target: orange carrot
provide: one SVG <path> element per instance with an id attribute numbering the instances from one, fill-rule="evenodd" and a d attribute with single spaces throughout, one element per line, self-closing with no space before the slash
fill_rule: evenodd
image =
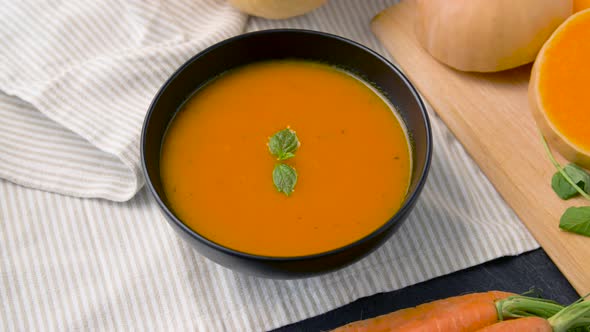
<path id="1" fill-rule="evenodd" d="M 366 320 L 351 323 L 336 329 L 332 332 L 383 332 L 387 331 L 402 332 L 457 332 L 480 331 L 490 332 L 511 331 L 539 331 L 568 332 L 572 329 L 590 331 L 590 301 L 584 301 L 590 294 L 565 307 L 553 301 L 544 299 L 512 294 L 498 291 L 492 291 L 484 293 L 476 293 L 453 297 L 424 304 L 411 308 L 400 310 L 389 314 Z M 497 322 L 515 318 L 515 321 Z M 528 319 L 533 316 L 537 319 Z"/>
<path id="2" fill-rule="evenodd" d="M 552 327 L 547 320 L 539 317 L 524 317 L 526 318 L 521 318 L 504 321 L 485 327 L 476 332 L 554 332 Z"/>
<path id="3" fill-rule="evenodd" d="M 495 301 L 509 297 L 515 294 L 499 291 L 492 291 L 488 292 L 468 294 L 435 301 L 410 308 L 401 310 L 374 318 L 351 323 L 333 330 L 333 332 L 371 332 L 402 331 L 406 332 L 419 331 L 429 332 L 444 331 L 474 331 L 497 322 L 498 316 Z"/>

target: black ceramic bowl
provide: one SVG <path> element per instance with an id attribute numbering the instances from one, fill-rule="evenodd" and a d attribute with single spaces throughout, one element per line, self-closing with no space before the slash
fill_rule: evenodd
<path id="1" fill-rule="evenodd" d="M 395 66 L 373 51 L 361 45 L 341 37 L 319 32 L 302 30 L 267 30 L 237 36 L 214 45 L 193 57 L 178 69 L 157 93 L 147 113 L 141 138 L 141 158 L 148 188 L 154 196 L 170 225 L 199 252 L 213 261 L 234 270 L 271 278 L 290 278 L 303 277 L 330 271 L 347 265 L 365 256 L 378 247 L 394 233 L 405 219 L 414 205 L 425 182 L 430 163 L 432 142 L 430 125 L 424 105 L 411 83 Z M 409 132 L 413 154 L 413 170 L 409 192 L 400 210 L 379 228 L 369 235 L 349 245 L 327 252 L 302 257 L 283 258 L 259 256 L 236 251 L 209 240 L 187 226 L 175 216 L 163 191 L 160 175 L 160 151 L 167 126 L 180 106 L 203 84 L 217 75 L 232 68 L 259 61 L 286 58 L 305 59 L 324 62 L 346 69 L 376 86 L 399 111 Z"/>

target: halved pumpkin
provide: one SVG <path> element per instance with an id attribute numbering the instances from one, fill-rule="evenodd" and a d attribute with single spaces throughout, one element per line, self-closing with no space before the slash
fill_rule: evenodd
<path id="1" fill-rule="evenodd" d="M 573 9 L 574 13 L 582 10 L 590 8 L 590 0 L 574 0 L 573 3 Z"/>
<path id="2" fill-rule="evenodd" d="M 529 103 L 537 125 L 552 147 L 558 151 L 565 158 L 585 168 L 590 169 L 590 9 L 586 9 L 571 16 L 554 32 L 541 49 L 534 64 L 529 85 Z"/>

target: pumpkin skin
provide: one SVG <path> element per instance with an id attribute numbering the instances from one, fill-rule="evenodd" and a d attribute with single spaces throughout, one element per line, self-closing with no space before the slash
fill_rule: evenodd
<path id="1" fill-rule="evenodd" d="M 590 170 L 590 133 L 587 137 L 576 133 L 578 144 L 574 143 L 563 129 L 559 130 L 559 125 L 550 119 L 550 113 L 559 112 L 571 118 L 567 121 L 576 124 L 587 124 L 588 104 L 586 90 L 590 83 L 590 78 L 587 74 L 590 64 L 586 63 L 585 59 L 590 58 L 590 48 L 580 49 L 574 49 L 570 47 L 563 47 L 559 40 L 561 38 L 568 38 L 570 43 L 579 43 L 586 40 L 587 32 L 590 25 L 590 8 L 572 16 L 556 30 L 540 51 L 532 70 L 528 92 L 530 109 L 539 129 L 550 145 L 566 159 L 582 167 Z M 565 94 L 564 100 L 573 101 L 574 106 L 579 105 L 577 109 L 572 108 L 571 104 L 557 103 L 558 99 L 553 98 L 549 99 L 551 93 Z M 562 76 L 572 78 L 565 82 L 549 77 L 551 70 L 557 70 Z M 550 89 L 557 84 L 561 87 L 558 89 Z M 568 52 L 572 52 L 573 56 L 568 56 Z M 554 64 L 559 61 L 559 68 Z M 575 34 L 582 34 L 582 38 Z M 545 79 L 545 84 L 541 81 Z M 580 23 L 584 23 L 583 27 Z"/>
<path id="2" fill-rule="evenodd" d="M 302 15 L 319 7 L 324 4 L 327 0 L 228 0 L 232 5 L 241 11 L 251 15 L 257 16 L 269 19 L 282 19 Z"/>
<path id="3" fill-rule="evenodd" d="M 516 67 L 534 61 L 536 55 L 552 32 L 572 13 L 573 4 L 571 0 L 418 0 L 416 26 L 416 35 L 423 48 L 439 61 L 461 71 L 486 72 L 500 71 Z"/>

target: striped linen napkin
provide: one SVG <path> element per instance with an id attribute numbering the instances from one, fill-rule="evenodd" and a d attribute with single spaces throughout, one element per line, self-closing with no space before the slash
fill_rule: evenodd
<path id="1" fill-rule="evenodd" d="M 0 125 L 0 176 L 22 185 L 80 197 L 98 197 L 116 201 L 127 201 L 143 186 L 139 160 L 139 137 L 144 115 L 155 93 L 171 73 L 195 53 L 214 43 L 243 31 L 247 18 L 222 1 L 208 0 L 167 1 L 31 1 L 5 2 L 0 10 L 2 22 L 0 26 L 0 90 L 14 98 L 4 95 L 0 98 L 3 120 Z"/>
<path id="2" fill-rule="evenodd" d="M 193 54 L 217 41 L 242 32 L 270 28 L 291 27 L 321 30 L 352 38 L 386 55 L 384 50 L 370 33 L 368 23 L 370 18 L 394 0 L 334 0 L 306 16 L 278 21 L 245 17 L 220 0 L 152 1 L 5 1 L 0 8 L 0 138 L 0 331 L 79 330 L 266 331 L 327 311 L 364 296 L 393 290 L 506 255 L 515 255 L 539 246 L 440 120 L 431 112 L 435 147 L 430 178 L 412 214 L 395 236 L 372 255 L 345 269 L 319 277 L 286 281 L 261 279 L 232 272 L 201 257 L 177 237 L 168 226 L 142 184 L 138 163 L 138 139 L 143 117 L 153 95 L 169 74 Z"/>

